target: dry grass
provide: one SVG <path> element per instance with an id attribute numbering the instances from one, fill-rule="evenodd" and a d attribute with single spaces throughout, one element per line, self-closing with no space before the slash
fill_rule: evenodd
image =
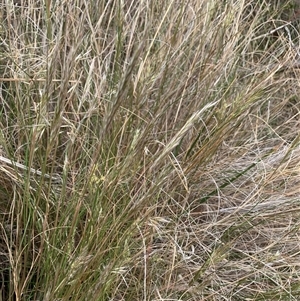
<path id="1" fill-rule="evenodd" d="M 0 199 L 1 212 L 0 247 L 2 300 L 62 301 L 73 300 L 298 300 L 300 248 L 298 233 L 300 222 L 300 142 L 299 63 L 298 35 L 293 2 L 268 4 L 263 1 L 185 1 L 49 1 L 21 1 L 20 6 L 6 0 L 2 1 L 0 61 L 1 95 L 0 119 L 1 129 Z"/>

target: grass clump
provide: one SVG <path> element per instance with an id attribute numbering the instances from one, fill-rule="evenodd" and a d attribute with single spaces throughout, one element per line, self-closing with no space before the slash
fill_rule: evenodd
<path id="1" fill-rule="evenodd" d="M 29 1 L 2 2 L 0 59 L 1 97 L 0 119 L 1 129 L 0 185 L 1 207 L 1 293 L 4 300 L 297 300 L 299 292 L 299 248 L 298 243 L 300 182 L 299 177 L 300 147 L 298 86 L 299 80 L 296 23 L 293 12 L 296 4 L 288 1 L 285 5 L 238 1 L 147 1 L 47 1 L 43 2 Z"/>

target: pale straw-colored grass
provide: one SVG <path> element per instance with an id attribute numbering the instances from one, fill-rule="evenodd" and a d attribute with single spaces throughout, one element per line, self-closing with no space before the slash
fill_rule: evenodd
<path id="1" fill-rule="evenodd" d="M 0 230 L 1 288 L 2 300 L 62 301 L 73 300 L 299 300 L 299 250 L 300 150 L 298 44 L 297 21 L 293 13 L 295 6 L 292 1 L 280 4 L 262 1 L 177 1 L 173 0 L 159 1 L 38 1 L 26 0 L 18 7 L 7 1 L 1 2 L 0 91 L 0 120 L 1 130 L 0 185 L 1 225 Z"/>

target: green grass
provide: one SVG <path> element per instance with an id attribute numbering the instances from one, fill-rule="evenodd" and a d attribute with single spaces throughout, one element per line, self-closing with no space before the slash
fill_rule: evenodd
<path id="1" fill-rule="evenodd" d="M 298 40 L 297 21 L 293 19 L 296 6 L 293 2 L 267 4 L 263 1 L 154 1 L 44 1 L 44 5 L 28 0 L 19 7 L 6 0 L 1 4 L 0 53 L 0 155 L 7 160 L 0 160 L 0 295 L 3 300 L 47 301 L 92 300 L 297 300 L 300 291 L 299 282 L 300 171 L 299 72 L 296 65 Z"/>

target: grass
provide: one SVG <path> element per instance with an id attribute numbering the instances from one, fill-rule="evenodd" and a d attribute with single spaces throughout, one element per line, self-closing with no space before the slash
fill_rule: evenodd
<path id="1" fill-rule="evenodd" d="M 299 73 L 297 63 L 299 59 L 296 4 L 292 2 L 267 4 L 263 1 L 155 1 L 50 1 L 40 2 L 28 0 L 18 5 L 6 0 L 1 3 L 0 93 L 1 155 L 5 160 L 0 162 L 0 244 L 1 300 L 63 301 L 71 300 L 298 300 L 300 291 L 299 276 L 300 177 Z"/>

